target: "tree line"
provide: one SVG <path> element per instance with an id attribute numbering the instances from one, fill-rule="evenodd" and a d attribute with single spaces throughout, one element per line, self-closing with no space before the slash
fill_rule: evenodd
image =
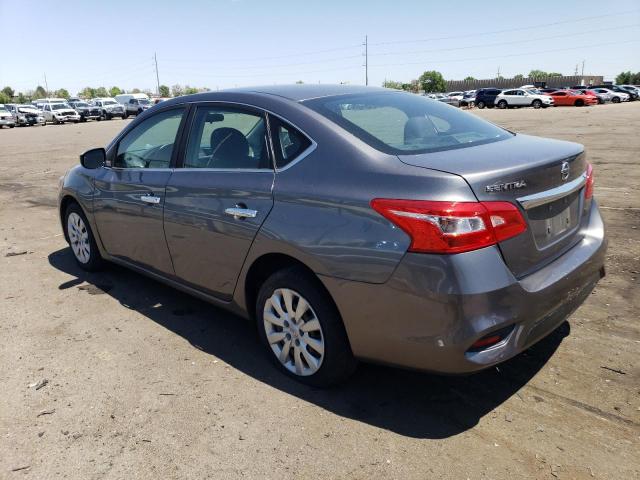
<path id="1" fill-rule="evenodd" d="M 446 88 L 446 81 L 440 72 L 435 71 L 426 71 L 418 78 L 406 83 L 392 80 L 385 80 L 382 85 L 383 87 L 407 91 L 416 93 L 422 91 L 429 93 L 445 92 Z M 535 69 L 530 71 L 527 77 L 532 78 L 546 78 L 563 76 L 563 73 L 553 72 L 547 72 L 539 69 Z M 513 75 L 513 79 L 522 79 L 526 77 L 522 74 Z M 464 81 L 472 81 L 477 80 L 471 76 L 464 77 Z M 623 83 L 618 81 L 619 75 L 616 79 L 616 83 Z M 495 78 L 504 78 L 500 76 Z M 625 82 L 629 84 L 634 82 Z"/>
<path id="2" fill-rule="evenodd" d="M 23 92 L 16 92 L 12 87 L 8 86 L 4 87 L 0 92 L 0 104 L 11 103 L 25 104 L 38 99 L 51 97 L 68 99 L 71 98 L 70 92 L 64 88 L 48 91 L 43 87 L 39 85 L 33 90 L 27 90 Z M 105 87 L 91 87 L 87 86 L 77 93 L 80 98 L 88 100 L 101 97 L 114 97 L 117 95 L 127 93 L 144 93 L 150 96 L 152 95 L 151 90 L 147 89 L 142 90 L 138 88 L 134 88 L 128 91 L 114 85 L 108 89 Z M 171 87 L 164 85 L 160 85 L 159 90 L 160 97 L 175 97 L 208 91 L 208 88 L 199 88 L 186 85 L 175 84 Z"/>

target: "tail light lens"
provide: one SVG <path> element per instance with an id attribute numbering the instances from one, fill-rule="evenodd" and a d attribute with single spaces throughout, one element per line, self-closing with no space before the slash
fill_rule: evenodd
<path id="1" fill-rule="evenodd" d="M 374 199 L 371 203 L 372 208 L 408 234 L 411 238 L 410 251 L 424 253 L 459 253 L 474 250 L 495 244 L 520 234 L 526 230 L 527 226 L 525 221 L 517 207 L 509 202 L 448 202 L 388 199 Z"/>
<path id="2" fill-rule="evenodd" d="M 585 199 L 591 199 L 593 195 L 594 181 L 594 175 L 593 168 L 591 164 L 587 164 L 587 168 L 586 175 L 587 175 L 585 187 Z"/>

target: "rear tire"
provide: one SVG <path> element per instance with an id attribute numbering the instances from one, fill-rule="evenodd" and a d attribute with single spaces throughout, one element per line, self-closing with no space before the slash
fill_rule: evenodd
<path id="1" fill-rule="evenodd" d="M 501 100 L 497 103 L 497 107 L 501 109 L 505 109 L 509 106 L 508 105 L 507 101 L 503 100 Z"/>
<path id="2" fill-rule="evenodd" d="M 317 387 L 326 387 L 342 382 L 352 374 L 356 366 L 345 329 L 338 311 L 329 295 L 324 290 L 320 281 L 300 267 L 291 267 L 276 272 L 267 279 L 260 289 L 256 305 L 256 315 L 259 337 L 268 356 L 280 371 L 300 382 Z"/>
<path id="3" fill-rule="evenodd" d="M 67 208 L 65 212 L 64 223 L 66 234 L 75 260 L 78 266 L 84 270 L 89 271 L 94 271 L 98 270 L 103 266 L 104 262 L 100 254 L 88 221 L 80 206 L 76 203 L 71 203 Z"/>

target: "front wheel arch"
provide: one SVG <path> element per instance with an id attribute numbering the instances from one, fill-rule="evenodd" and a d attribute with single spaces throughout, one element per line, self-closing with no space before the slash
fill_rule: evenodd
<path id="1" fill-rule="evenodd" d="M 65 240 L 69 243 L 69 240 L 65 223 L 65 218 L 67 209 L 70 204 L 74 203 L 78 205 L 82 209 L 86 217 L 86 213 L 82 207 L 79 203 L 73 196 L 69 195 L 65 195 L 60 203 L 59 215 L 62 228 Z"/>

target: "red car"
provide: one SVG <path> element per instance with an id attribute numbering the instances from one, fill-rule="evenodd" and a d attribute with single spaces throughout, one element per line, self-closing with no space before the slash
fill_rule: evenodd
<path id="1" fill-rule="evenodd" d="M 575 106 L 579 107 L 581 106 L 598 104 L 598 98 L 595 96 L 584 94 L 570 90 L 559 90 L 548 94 L 554 98 L 554 106 Z"/>

